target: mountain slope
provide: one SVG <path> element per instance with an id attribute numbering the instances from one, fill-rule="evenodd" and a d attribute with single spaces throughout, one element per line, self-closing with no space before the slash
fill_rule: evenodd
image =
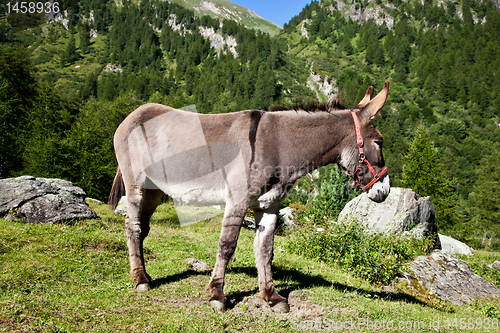
<path id="1" fill-rule="evenodd" d="M 382 3 L 378 1 L 357 2 L 349 0 L 323 0 L 306 6 L 302 12 L 285 25 L 280 37 L 286 39 L 290 57 L 302 60 L 310 71 L 307 86 L 316 91 L 318 98 L 340 98 L 348 105 L 355 105 L 363 96 L 368 86 L 373 85 L 378 92 L 387 78 L 391 81 L 391 92 L 381 117 L 374 121 L 384 137 L 384 158 L 391 175 L 391 186 L 401 186 L 407 160 L 406 155 L 419 124 L 424 124 L 434 144 L 434 151 L 442 168 L 436 178 L 449 180 L 453 185 L 453 193 L 419 193 L 431 196 L 436 208 L 440 230 L 477 248 L 489 246 L 500 250 L 500 219 L 497 214 L 500 207 L 494 203 L 481 202 L 478 198 L 495 198 L 491 188 L 485 185 L 484 172 L 493 168 L 500 144 L 500 48 L 497 43 L 500 38 L 500 15 L 496 3 L 488 0 L 464 0 L 457 2 L 434 0 L 392 0 Z M 488 179 L 489 185 L 499 187 L 496 180 Z"/>
<path id="2" fill-rule="evenodd" d="M 186 8 L 194 11 L 196 15 L 202 16 L 206 15 L 223 20 L 226 19 L 235 21 L 251 29 L 258 29 L 269 34 L 274 35 L 278 34 L 282 29 L 276 24 L 266 20 L 250 10 L 226 0 L 212 0 L 208 1 L 204 0 L 172 0 L 172 2 L 176 3 Z"/>
<path id="3" fill-rule="evenodd" d="M 398 185 L 404 171 L 405 157 L 419 124 L 423 123 L 428 130 L 443 170 L 434 177 L 453 180 L 452 205 L 438 207 L 440 229 L 476 248 L 487 247 L 500 249 L 500 228 L 499 205 L 486 205 L 480 198 L 495 198 L 499 182 L 487 170 L 496 166 L 500 151 L 500 14 L 490 0 L 464 0 L 460 3 L 426 0 L 354 3 L 350 0 L 313 2 L 287 24 L 277 37 L 246 28 L 232 20 L 219 20 L 202 14 L 201 3 L 207 12 L 230 15 L 211 2 L 191 1 L 190 5 L 198 8 L 199 15 L 179 4 L 156 0 L 125 3 L 117 7 L 113 0 L 81 0 L 79 6 L 64 8 L 66 22 L 40 23 L 34 19 L 27 30 L 26 22 L 9 17 L 10 31 L 0 31 L 0 38 L 6 44 L 0 51 L 0 63 L 13 64 L 19 59 L 35 68 L 26 65 L 24 73 L 38 73 L 29 82 L 19 82 L 12 80 L 25 74 L 12 75 L 1 70 L 18 71 L 24 66 L 0 66 L 0 77 L 11 85 L 0 84 L 0 106 L 9 112 L 0 114 L 1 133 L 13 133 L 0 148 L 0 171 L 7 170 L 12 175 L 26 174 L 71 179 L 94 197 L 103 198 L 110 187 L 116 168 L 112 147 L 112 134 L 122 116 L 144 102 L 157 102 L 176 107 L 195 104 L 199 113 L 228 112 L 244 109 L 267 109 L 271 103 L 301 99 L 338 97 L 350 107 L 362 98 L 368 86 L 373 85 L 378 92 L 387 78 L 391 81 L 391 92 L 381 117 L 374 121 L 384 137 L 384 159 L 390 171 L 392 185 Z M 20 87 L 43 87 L 24 95 L 26 100 L 19 100 Z M 10 54 L 9 48 L 23 45 L 22 51 Z M 216 2 L 227 9 L 230 3 Z M 4 16 L 0 5 L 0 23 Z"/>

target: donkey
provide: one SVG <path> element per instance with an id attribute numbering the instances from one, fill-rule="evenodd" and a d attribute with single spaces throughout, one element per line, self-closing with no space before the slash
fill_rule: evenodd
<path id="1" fill-rule="evenodd" d="M 150 290 L 151 277 L 146 273 L 143 252 L 143 242 L 150 229 L 149 221 L 164 193 L 181 202 L 215 205 L 225 204 L 216 261 L 207 290 L 213 294 L 208 303 L 217 310 L 226 311 L 226 298 L 223 291 L 226 267 L 237 246 L 237 241 L 244 217 L 249 207 L 254 210 L 257 224 L 254 245 L 260 295 L 274 311 L 289 312 L 289 306 L 286 298 L 278 294 L 273 283 L 271 267 L 273 256 L 274 233 L 277 225 L 279 206 L 294 182 L 316 168 L 336 162 L 344 172 L 352 177 L 351 187 L 357 184 L 366 191 L 369 198 L 376 202 L 383 202 L 390 192 L 389 178 L 382 154 L 382 136 L 371 120 L 379 115 L 389 93 L 389 81 L 385 81 L 383 90 L 372 100 L 373 87 L 369 87 L 362 101 L 352 109 L 340 109 L 336 103 L 325 104 L 322 110 L 307 111 L 300 107 L 280 108 L 270 112 L 248 110 L 225 114 L 199 114 L 178 110 L 159 104 L 146 104 L 133 111 L 119 126 L 113 138 L 118 167 L 110 195 L 109 204 L 114 208 L 122 194 L 126 192 L 128 209 L 125 223 L 130 264 L 130 273 L 138 291 Z"/>

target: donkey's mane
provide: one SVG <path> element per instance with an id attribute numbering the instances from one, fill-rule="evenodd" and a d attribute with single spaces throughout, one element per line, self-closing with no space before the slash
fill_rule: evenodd
<path id="1" fill-rule="evenodd" d="M 289 104 L 277 105 L 279 104 L 274 104 L 269 107 L 269 112 L 284 111 L 290 111 L 288 110 L 296 111 L 319 112 L 326 112 L 338 110 L 343 110 L 347 109 L 339 100 L 335 99 L 328 102 L 320 102 L 314 99 L 309 101 L 296 101 Z"/>

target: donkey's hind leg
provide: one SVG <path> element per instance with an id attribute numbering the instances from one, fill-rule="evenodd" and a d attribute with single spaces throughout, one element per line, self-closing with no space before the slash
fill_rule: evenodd
<path id="1" fill-rule="evenodd" d="M 278 294 L 276 291 L 272 277 L 271 265 L 273 258 L 274 234 L 277 224 L 277 220 L 279 209 L 279 205 L 266 210 L 260 211 L 255 211 L 256 223 L 256 231 L 254 243 L 254 248 L 256 264 L 258 272 L 258 276 L 260 295 L 272 308 L 276 312 L 289 312 L 289 307 L 287 299 Z"/>
<path id="2" fill-rule="evenodd" d="M 149 221 L 157 206 L 162 198 L 163 192 L 158 190 L 136 188 L 127 191 L 127 216 L 125 221 L 127 237 L 127 243 L 129 252 L 130 272 L 132 280 L 137 283 L 136 290 L 141 291 L 146 291 L 150 289 L 149 284 L 151 280 L 145 269 L 143 250 L 143 242 L 150 230 Z"/>
<path id="3" fill-rule="evenodd" d="M 209 301 L 210 305 L 217 311 L 226 311 L 226 298 L 223 293 L 225 273 L 229 261 L 234 253 L 242 224 L 248 206 L 244 203 L 240 203 L 239 205 L 231 207 L 227 206 L 223 218 L 221 232 L 218 245 L 218 249 L 216 263 L 212 273 L 211 279 L 207 288 L 213 295 Z"/>

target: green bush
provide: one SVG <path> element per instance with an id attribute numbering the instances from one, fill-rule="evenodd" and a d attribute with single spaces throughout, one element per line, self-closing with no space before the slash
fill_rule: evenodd
<path id="1" fill-rule="evenodd" d="M 307 222 L 298 230 L 293 232 L 286 246 L 288 251 L 313 259 L 319 260 L 336 265 L 345 270 L 372 283 L 381 284 L 388 284 L 397 275 L 403 272 L 403 264 L 411 260 L 416 256 L 424 253 L 426 249 L 430 249 L 430 240 L 424 239 L 404 239 L 392 236 L 387 236 L 365 232 L 365 227 L 357 221 L 345 224 L 333 223 L 322 231 L 317 231 L 317 226 Z"/>

